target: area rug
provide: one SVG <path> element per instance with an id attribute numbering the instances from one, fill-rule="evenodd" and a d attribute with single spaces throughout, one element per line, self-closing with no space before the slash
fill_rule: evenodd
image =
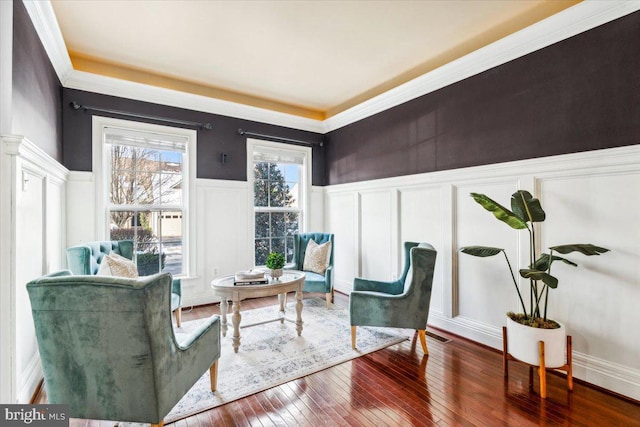
<path id="1" fill-rule="evenodd" d="M 238 354 L 233 352 L 231 337 L 234 331 L 230 323 L 226 338 L 222 338 L 221 357 L 219 361 L 218 390 L 211 393 L 208 371 L 164 419 L 166 424 L 316 372 L 403 341 L 408 339 L 407 330 L 359 327 L 357 338 L 358 350 L 351 349 L 349 313 L 347 309 L 333 307 L 327 310 L 324 298 L 303 299 L 303 336 L 297 337 L 294 322 L 274 322 L 241 329 L 241 341 Z M 277 316 L 277 306 L 272 306 L 242 312 L 242 324 L 252 324 Z M 178 338 L 196 328 L 200 321 L 183 322 L 182 327 L 175 330 Z M 287 304 L 287 317 L 295 318 L 295 301 Z"/>

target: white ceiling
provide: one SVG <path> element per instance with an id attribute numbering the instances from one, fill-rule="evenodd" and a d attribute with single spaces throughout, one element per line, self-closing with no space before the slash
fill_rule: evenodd
<path id="1" fill-rule="evenodd" d="M 52 5 L 75 69 L 167 87 L 318 119 L 324 119 L 466 54 L 574 4 L 578 0 L 471 1 L 170 1 L 53 0 Z"/>

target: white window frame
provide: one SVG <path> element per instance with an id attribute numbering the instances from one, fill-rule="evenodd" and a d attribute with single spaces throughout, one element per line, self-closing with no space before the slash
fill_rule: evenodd
<path id="1" fill-rule="evenodd" d="M 248 229 L 250 239 L 249 250 L 251 262 L 255 262 L 255 218 L 256 208 L 254 205 L 255 198 L 254 189 L 254 173 L 253 169 L 254 161 L 254 151 L 260 151 L 261 148 L 271 151 L 275 150 L 285 153 L 293 153 L 298 156 L 302 155 L 303 162 L 299 185 L 300 193 L 299 207 L 300 211 L 299 222 L 299 232 L 306 232 L 308 224 L 307 218 L 310 206 L 312 175 L 312 148 L 257 139 L 247 138 L 247 167 L 248 197 L 249 195 L 248 205 L 250 209 Z"/>
<path id="2" fill-rule="evenodd" d="M 106 127 L 116 127 L 144 132 L 161 134 L 187 138 L 187 149 L 183 156 L 183 203 L 184 210 L 183 215 L 183 273 L 176 277 L 194 277 L 196 270 L 196 243 L 195 218 L 191 218 L 196 213 L 195 196 L 189 193 L 195 191 L 196 173 L 196 161 L 197 131 L 188 129 L 139 122 L 112 118 L 94 115 L 92 119 L 92 165 L 95 188 L 95 235 L 97 240 L 107 240 L 109 235 L 109 193 L 110 155 L 108 147 L 104 142 L 104 132 Z"/>

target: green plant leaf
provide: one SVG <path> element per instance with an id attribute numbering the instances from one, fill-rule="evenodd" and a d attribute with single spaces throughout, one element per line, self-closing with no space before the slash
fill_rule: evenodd
<path id="1" fill-rule="evenodd" d="M 535 198 L 527 191 L 520 190 L 511 195 L 511 207 L 514 214 L 524 219 L 528 222 L 541 222 L 545 220 L 546 214 L 542 208 L 539 200 Z"/>
<path id="2" fill-rule="evenodd" d="M 561 261 L 567 264 L 572 266 L 577 267 L 577 264 L 565 258 L 553 255 L 552 259 L 549 254 L 543 253 L 536 261 L 532 267 L 533 270 L 544 271 L 550 270 L 549 269 L 550 264 L 554 261 Z"/>
<path id="3" fill-rule="evenodd" d="M 266 267 L 270 269 L 279 269 L 284 267 L 285 263 L 285 258 L 283 254 L 275 252 L 271 252 L 267 257 L 265 264 Z"/>
<path id="4" fill-rule="evenodd" d="M 478 246 L 468 246 L 460 249 L 460 252 L 479 257 L 488 257 L 496 255 L 505 250 L 504 249 L 492 247 Z"/>
<path id="5" fill-rule="evenodd" d="M 587 256 L 596 255 L 610 251 L 608 249 L 590 244 L 568 244 L 566 245 L 562 245 L 550 247 L 551 250 L 558 252 L 562 254 L 567 254 L 573 252 L 579 252 Z"/>
<path id="6" fill-rule="evenodd" d="M 488 211 L 492 212 L 495 217 L 506 224 L 515 229 L 526 229 L 527 227 L 526 221 L 506 208 L 504 207 L 487 196 L 483 194 L 475 193 L 470 193 L 474 200 Z"/>
<path id="7" fill-rule="evenodd" d="M 531 269 L 519 269 L 520 276 L 526 279 L 540 280 L 548 286 L 553 289 L 557 288 L 558 283 L 558 279 L 543 271 Z"/>

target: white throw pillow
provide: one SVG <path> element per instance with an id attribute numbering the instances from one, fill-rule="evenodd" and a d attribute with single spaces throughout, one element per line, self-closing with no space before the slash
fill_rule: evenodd
<path id="1" fill-rule="evenodd" d="M 320 245 L 318 245 L 312 238 L 307 245 L 303 266 L 303 270 L 314 272 L 318 274 L 324 275 L 329 265 L 331 252 L 331 240 Z"/>
<path id="2" fill-rule="evenodd" d="M 99 268 L 97 275 L 106 276 L 111 276 L 131 278 L 138 278 L 138 272 L 136 264 L 132 261 L 124 257 L 113 252 L 104 256 Z"/>

